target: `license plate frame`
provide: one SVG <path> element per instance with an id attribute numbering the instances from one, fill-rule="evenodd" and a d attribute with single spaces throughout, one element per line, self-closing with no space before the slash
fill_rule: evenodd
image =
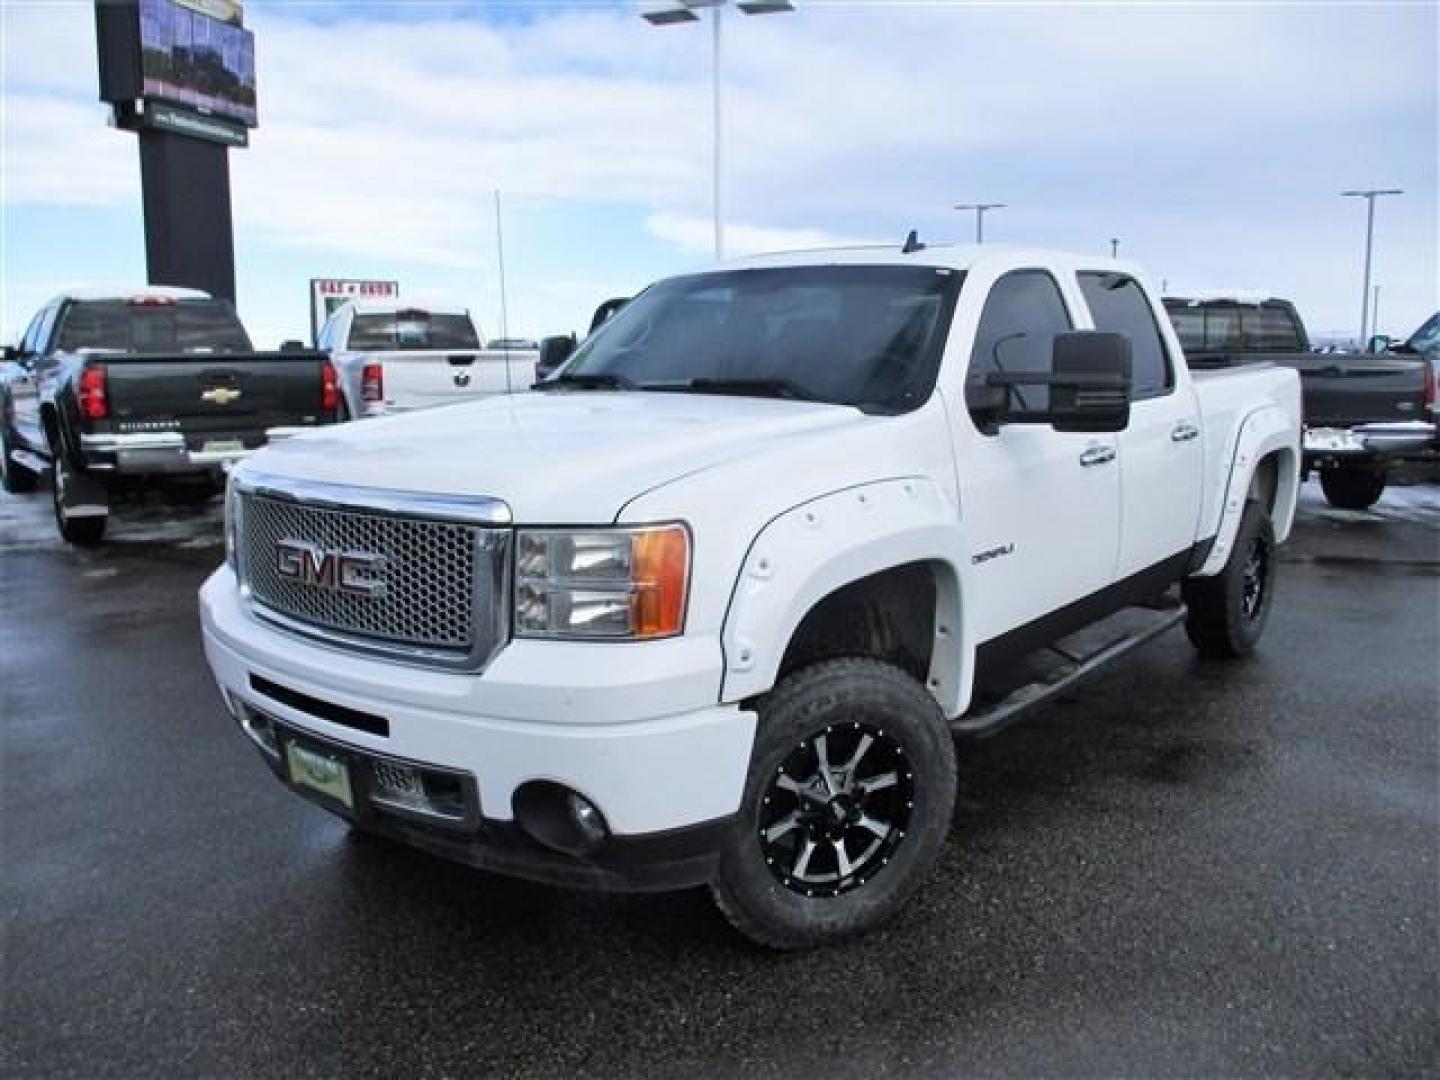
<path id="1" fill-rule="evenodd" d="M 203 453 L 225 453 L 240 454 L 246 450 L 242 439 L 210 439 L 203 442 L 201 449 Z"/>
<path id="2" fill-rule="evenodd" d="M 288 734 L 281 734 L 283 758 L 287 778 L 292 785 L 320 795 L 339 804 L 352 813 L 355 809 L 355 788 L 352 780 L 349 756 L 331 750 L 304 743 Z"/>

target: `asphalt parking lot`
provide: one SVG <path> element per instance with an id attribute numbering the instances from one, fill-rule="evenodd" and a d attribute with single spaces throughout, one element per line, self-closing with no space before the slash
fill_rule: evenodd
<path id="1" fill-rule="evenodd" d="M 0 498 L 0 737 L 3 741 L 4 1074 L 16 1076 L 857 1076 L 927 1074 L 1084 1076 L 1435 1075 L 1440 1071 L 1440 811 L 1440 486 L 1393 487 L 1372 513 L 1328 510 L 1311 483 L 1282 569 L 1281 592 L 1259 656 L 1239 665 L 1203 665 L 1174 633 L 991 741 L 962 747 L 961 794 L 948 847 L 932 885 L 897 921 L 858 942 L 811 954 L 772 956 L 733 935 L 702 892 L 633 897 L 588 895 L 494 878 L 381 843 L 353 840 L 340 822 L 282 790 L 223 714 L 200 651 L 194 593 L 221 555 L 218 508 L 181 512 L 158 502 L 123 510 L 102 550 L 68 551 L 54 537 L 46 494 Z"/>

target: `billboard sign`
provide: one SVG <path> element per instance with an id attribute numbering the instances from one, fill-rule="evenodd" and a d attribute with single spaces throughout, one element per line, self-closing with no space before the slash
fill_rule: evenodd
<path id="1" fill-rule="evenodd" d="M 239 17 L 239 6 L 215 0 L 138 0 L 141 97 L 170 102 L 250 127 L 257 126 L 254 34 L 233 22 L 208 14 L 211 9 L 220 15 Z"/>
<path id="2" fill-rule="evenodd" d="M 398 282 L 388 280 L 326 278 L 311 278 L 310 283 L 310 305 L 312 324 L 312 341 L 318 340 L 320 329 L 335 310 L 348 301 L 360 299 L 396 299 L 399 295 Z"/>

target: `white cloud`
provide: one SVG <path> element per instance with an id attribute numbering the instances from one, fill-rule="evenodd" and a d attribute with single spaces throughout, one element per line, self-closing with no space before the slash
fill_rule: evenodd
<path id="1" fill-rule="evenodd" d="M 1168 273 L 1217 280 L 1264 274 L 1275 292 L 1301 289 L 1322 322 L 1348 309 L 1354 231 L 1332 192 L 1373 179 L 1408 187 L 1407 203 L 1392 209 L 1387 294 L 1397 314 L 1435 303 L 1434 6 L 812 4 L 789 16 L 729 19 L 725 33 L 725 200 L 730 250 L 815 246 L 842 236 L 965 235 L 969 225 L 948 209 L 954 201 L 1000 197 L 1013 205 L 992 220 L 996 238 L 1098 248 L 1113 234 Z M 526 21 L 498 24 L 424 5 L 407 24 L 369 19 L 364 4 L 318 26 L 305 6 L 255 4 L 248 17 L 257 34 L 261 123 L 250 149 L 231 156 L 239 244 L 419 263 L 470 276 L 487 271 L 492 244 L 491 190 L 536 207 L 608 206 L 636 213 L 648 234 L 687 256 L 710 253 L 709 35 L 702 26 L 652 30 L 629 9 L 536 8 Z M 134 146 L 100 126 L 95 109 L 92 7 L 86 4 L 0 6 L 5 20 L 5 204 L 135 206 Z M 536 258 L 558 266 L 573 253 L 553 249 Z"/>

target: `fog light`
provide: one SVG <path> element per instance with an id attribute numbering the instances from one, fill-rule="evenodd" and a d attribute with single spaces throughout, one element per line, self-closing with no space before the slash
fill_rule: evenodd
<path id="1" fill-rule="evenodd" d="M 571 792 L 567 798 L 567 809 L 574 825 L 588 846 L 596 846 L 605 839 L 608 831 L 603 818 L 599 811 L 588 799 L 576 792 Z"/>
<path id="2" fill-rule="evenodd" d="M 561 784 L 550 781 L 529 781 L 517 788 L 511 800 L 516 824 L 533 839 L 550 848 L 574 856 L 587 856 L 595 852 L 609 837 L 609 829 L 599 808 L 584 796 Z"/>

